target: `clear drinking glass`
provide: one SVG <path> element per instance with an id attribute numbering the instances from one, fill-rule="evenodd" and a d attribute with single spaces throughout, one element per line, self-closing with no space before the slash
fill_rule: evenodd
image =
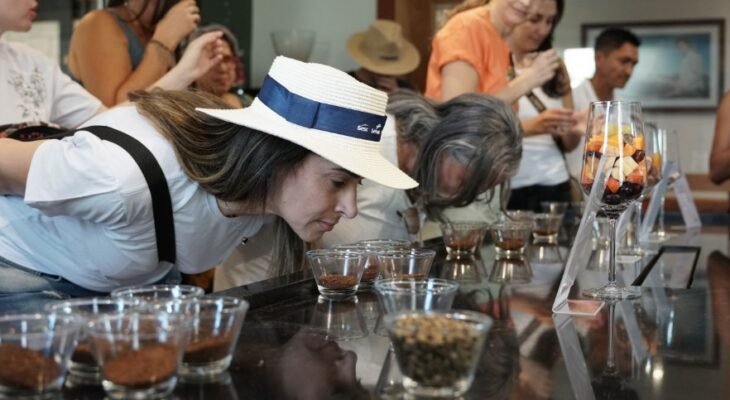
<path id="1" fill-rule="evenodd" d="M 93 319 L 103 315 L 116 315 L 128 310 L 140 307 L 139 302 L 126 299 L 115 299 L 103 297 L 97 298 L 82 298 L 50 303 L 45 308 L 50 313 L 76 317 L 82 319 L 85 325 Z M 87 336 L 87 332 L 84 328 L 78 338 L 78 342 L 69 361 L 69 381 L 72 385 L 83 384 L 94 384 L 101 381 L 100 369 L 93 355 Z"/>
<path id="2" fill-rule="evenodd" d="M 146 311 L 130 311 L 115 315 L 104 315 L 92 320 L 88 326 L 89 337 L 95 357 L 101 368 L 102 385 L 109 399 L 120 399 L 163 398 L 171 393 L 177 382 L 177 374 L 193 321 L 178 314 Z"/>
<path id="3" fill-rule="evenodd" d="M 628 245 L 618 251 L 623 255 L 642 257 L 650 253 L 650 251 L 640 246 L 640 235 L 641 217 L 643 201 L 644 196 L 650 193 L 654 186 L 662 179 L 663 157 L 663 153 L 659 144 L 659 129 L 653 124 L 645 124 L 645 162 L 647 165 L 647 173 L 646 184 L 638 200 L 633 205 L 631 227 L 626 234 L 628 236 L 624 242 Z"/>
<path id="4" fill-rule="evenodd" d="M 620 287 L 616 282 L 616 223 L 619 217 L 633 201 L 639 198 L 646 184 L 648 167 L 646 160 L 644 128 L 640 104 L 636 102 L 612 101 L 591 103 L 589 114 L 583 159 L 584 163 L 581 174 L 581 185 L 588 196 L 595 185 L 601 196 L 597 200 L 599 208 L 609 221 L 610 258 L 608 284 L 599 288 L 588 289 L 583 292 L 585 296 L 604 299 L 620 299 L 640 297 L 640 289 L 636 287 Z M 603 161 L 603 171 L 598 169 Z"/>
<path id="5" fill-rule="evenodd" d="M 392 250 L 380 252 L 377 255 L 381 270 L 381 274 L 383 278 L 420 279 L 426 279 L 430 271 L 436 252 L 430 249 L 420 249 L 398 250 Z"/>
<path id="6" fill-rule="evenodd" d="M 450 310 L 459 287 L 458 283 L 454 281 L 443 279 L 413 280 L 412 279 L 383 279 L 375 282 L 375 290 L 386 314 L 401 311 L 410 310 L 414 311 L 423 310 L 441 310 L 445 311 Z"/>
<path id="7" fill-rule="evenodd" d="M 482 222 L 448 222 L 440 225 L 444 243 L 448 254 L 458 256 L 474 254 L 481 244 L 489 224 Z"/>
<path id="8" fill-rule="evenodd" d="M 465 311 L 451 312 L 418 311 L 392 314 L 386 315 L 385 320 L 400 369 L 403 376 L 403 386 L 409 394 L 416 396 L 450 398 L 457 398 L 469 390 L 484 344 L 486 335 L 492 324 L 492 320 L 486 314 Z"/>
<path id="9" fill-rule="evenodd" d="M 0 317 L 0 398 L 44 398 L 60 391 L 62 387 L 70 356 L 74 350 L 77 338 L 83 326 L 84 320 L 74 316 L 50 314 L 8 314 Z"/>
<path id="10" fill-rule="evenodd" d="M 160 285 L 151 285 L 126 287 L 113 290 L 109 296 L 113 298 L 120 298 L 129 299 L 146 302 L 164 301 L 178 299 L 201 297 L 205 294 L 203 289 L 199 287 L 190 285 L 168 285 L 162 284 Z"/>
<path id="11" fill-rule="evenodd" d="M 663 178 L 668 179 L 668 189 L 672 187 L 674 181 L 679 178 L 679 171 L 681 171 L 681 166 L 678 148 L 678 142 L 677 131 L 659 128 L 657 130 L 657 145 L 663 155 L 661 167 L 663 171 L 667 164 L 671 162 L 675 164 L 674 172 L 669 176 Z M 668 240 L 672 236 L 665 229 L 664 223 L 665 205 L 665 197 L 660 198 L 660 205 L 659 214 L 651 232 L 649 233 L 648 240 L 650 242 L 656 243 Z"/>
<path id="12" fill-rule="evenodd" d="M 193 323 L 188 342 L 185 347 L 182 364 L 179 372 L 182 377 L 189 380 L 209 380 L 225 371 L 229 366 L 249 305 L 246 300 L 227 296 L 183 299 L 155 303 L 152 309 L 179 315 Z"/>
<path id="13" fill-rule="evenodd" d="M 364 270 L 367 254 L 362 251 L 356 251 L 348 249 L 341 250 L 335 249 L 320 249 L 307 251 L 306 255 L 309 262 L 320 293 L 323 296 L 335 299 L 343 299 L 352 296 L 357 292 Z"/>
<path id="14" fill-rule="evenodd" d="M 563 214 L 555 214 L 545 212 L 547 213 L 538 213 L 534 215 L 534 220 L 533 235 L 535 242 L 557 243 L 559 234 L 563 219 Z"/>
<path id="15" fill-rule="evenodd" d="M 514 258 L 523 256 L 533 229 L 533 224 L 523 221 L 506 221 L 492 224 L 489 229 L 490 233 L 495 245 L 495 254 L 497 258 Z"/>

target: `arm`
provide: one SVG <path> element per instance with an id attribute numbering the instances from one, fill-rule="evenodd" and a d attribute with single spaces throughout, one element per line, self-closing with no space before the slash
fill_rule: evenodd
<path id="1" fill-rule="evenodd" d="M 148 87 L 166 73 L 175 63 L 171 50 L 175 49 L 182 38 L 194 29 L 199 18 L 194 0 L 184 0 L 174 6 L 158 24 L 152 38 L 157 43 L 150 42 L 146 47 L 142 60 L 136 69 L 132 70 L 131 62 L 127 50 L 127 41 L 115 18 L 105 11 L 99 11 L 89 14 L 77 27 L 72 38 L 70 54 L 72 58 L 70 62 L 72 71 L 83 83 L 86 88 L 107 106 L 111 106 L 126 100 L 128 92 Z"/>
<path id="2" fill-rule="evenodd" d="M 4 138 L 0 140 L 0 195 L 5 195 L 24 196 L 26 184 L 31 162 L 36 150 L 44 141 L 23 142 L 12 139 Z"/>
<path id="3" fill-rule="evenodd" d="M 730 92 L 727 92 L 723 98 L 716 115 L 716 123 L 710 160 L 710 178 L 714 183 L 719 184 L 730 178 Z"/>

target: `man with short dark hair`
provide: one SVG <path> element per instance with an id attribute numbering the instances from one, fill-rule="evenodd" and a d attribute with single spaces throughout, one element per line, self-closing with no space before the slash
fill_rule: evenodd
<path id="1" fill-rule="evenodd" d="M 573 89 L 573 97 L 575 109 L 582 110 L 589 107 L 590 103 L 596 101 L 609 101 L 614 99 L 614 89 L 623 88 L 629 80 L 638 61 L 638 49 L 641 43 L 640 39 L 630 31 L 619 28 L 609 28 L 602 31 L 595 40 L 594 49 L 595 71 L 593 78 L 584 80 L 580 85 Z M 566 155 L 571 175 L 579 177 L 582 164 L 583 140 L 576 149 Z"/>

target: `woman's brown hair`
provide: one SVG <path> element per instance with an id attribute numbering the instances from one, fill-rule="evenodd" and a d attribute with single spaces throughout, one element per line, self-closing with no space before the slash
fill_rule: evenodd
<path id="1" fill-rule="evenodd" d="M 195 107 L 212 108 L 231 108 L 222 99 L 206 93 L 195 91 L 169 91 L 153 90 L 148 92 L 138 91 L 130 94 L 130 98 L 136 105 L 140 113 L 152 122 L 159 132 L 171 142 L 179 163 L 185 174 L 200 185 L 202 189 L 223 201 L 245 202 L 253 212 L 263 214 L 266 204 L 285 177 L 293 173 L 312 152 L 296 144 L 266 133 L 218 119 L 203 113 L 195 111 Z M 272 266 L 283 270 L 300 268 L 303 263 L 304 244 L 285 222 L 279 218 Z"/>

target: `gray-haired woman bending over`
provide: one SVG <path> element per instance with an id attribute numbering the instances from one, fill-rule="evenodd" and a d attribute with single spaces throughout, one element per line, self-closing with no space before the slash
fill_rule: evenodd
<path id="1" fill-rule="evenodd" d="M 509 106 L 493 96 L 472 93 L 460 95 L 444 103 L 435 103 L 414 92 L 402 91 L 390 95 L 387 111 L 389 116 L 381 135 L 380 150 L 383 156 L 420 183 L 418 188 L 410 190 L 391 189 L 370 181 L 364 181 L 358 192 L 358 215 L 353 219 L 343 220 L 323 236 L 320 245 L 324 247 L 373 238 L 413 239 L 404 221 L 417 207 L 425 211 L 430 219 L 441 220 L 445 209 L 465 206 L 473 202 L 481 195 L 491 197 L 493 188 L 506 183 L 516 173 L 521 155 L 521 134 L 519 121 Z M 220 290 L 291 272 L 292 263 L 272 262 L 271 227 L 265 228 L 244 246 L 240 246 L 216 273 L 215 289 Z"/>

